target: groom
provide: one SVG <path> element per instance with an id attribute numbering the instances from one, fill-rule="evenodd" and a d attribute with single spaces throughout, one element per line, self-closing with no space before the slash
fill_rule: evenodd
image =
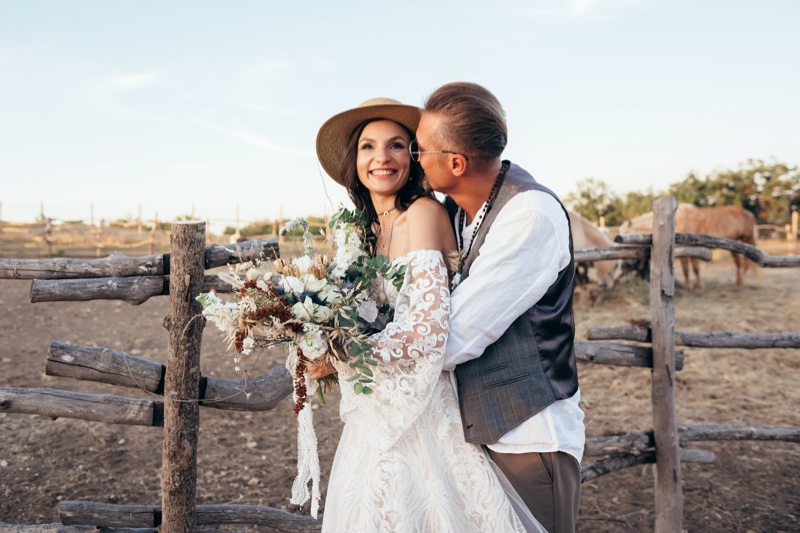
<path id="1" fill-rule="evenodd" d="M 500 158 L 508 139 L 504 112 L 495 95 L 474 83 L 450 83 L 438 89 L 426 101 L 411 156 L 420 162 L 433 189 L 449 196 L 446 201 L 462 255 L 451 300 L 451 316 L 444 368 L 455 372 L 466 441 L 487 446 L 489 453 L 537 519 L 551 533 L 573 532 L 578 512 L 580 489 L 580 465 L 585 437 L 573 344 L 574 326 L 572 307 L 574 269 L 572 240 L 567 212 L 555 194 L 535 181 L 527 171 Z"/>

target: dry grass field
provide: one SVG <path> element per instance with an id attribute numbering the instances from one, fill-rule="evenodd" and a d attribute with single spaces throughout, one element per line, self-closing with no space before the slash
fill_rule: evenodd
<path id="1" fill-rule="evenodd" d="M 160 430 L 0 412 L 0 521 L 13 524 L 56 523 L 59 500 L 85 500 L 125 504 L 159 504 Z M 0 280 L 0 386 L 53 388 L 148 398 L 148 393 L 43 375 L 49 342 L 56 340 L 74 344 L 103 346 L 159 362 L 166 361 L 166 333 L 160 324 L 167 313 L 167 299 L 157 298 L 138 306 L 109 301 L 29 304 L 30 281 Z M 715 452 L 713 464 L 683 464 L 684 527 L 687 532 L 790 532 L 800 530 L 800 448 L 797 443 L 733 441 L 696 443 L 694 447 Z M 678 425 L 727 423 L 760 426 L 800 426 L 800 350 L 718 350 L 689 348 L 676 384 Z M 259 414 L 202 410 L 198 474 L 198 503 L 262 504 L 306 514 L 309 508 L 297 508 L 288 503 L 295 466 L 295 422 L 290 399 L 285 399 L 275 410 Z M 800 332 L 800 272 L 796 269 L 762 269 L 740 289 L 735 288 L 733 267 L 725 253 L 718 262 L 702 265 L 706 288 L 702 295 L 678 293 L 675 303 L 677 330 L 698 332 L 733 331 L 748 333 Z M 650 373 L 644 369 L 581 365 L 579 369 L 588 436 L 604 436 L 651 428 Z M 645 532 L 654 529 L 653 468 L 647 465 L 613 473 L 584 484 L 579 525 L 580 532 Z M 649 318 L 648 285 L 629 276 L 613 289 L 575 307 L 579 339 L 591 326 L 624 325 Z M 337 393 L 315 411 L 324 488 L 340 430 Z M 202 373 L 237 380 L 232 361 L 223 356 L 224 343 L 216 328 L 207 327 L 203 340 Z M 249 365 L 253 375 L 284 363 L 281 349 Z M 0 248 L 0 257 L 21 257 L 25 255 Z"/>

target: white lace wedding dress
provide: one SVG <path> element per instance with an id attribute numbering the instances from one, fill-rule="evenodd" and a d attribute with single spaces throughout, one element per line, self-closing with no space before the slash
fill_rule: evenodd
<path id="1" fill-rule="evenodd" d="M 403 260 L 408 264 L 404 282 L 399 292 L 385 282 L 386 291 L 395 302 L 395 318 L 384 331 L 372 336 L 374 346 L 373 355 L 380 363 L 375 369 L 373 394 L 357 396 L 346 381 L 353 373 L 346 363 L 337 363 L 342 395 L 340 413 L 345 424 L 332 467 L 322 525 L 323 532 L 454 532 L 525 532 L 526 528 L 514 510 L 488 458 L 480 447 L 465 443 L 457 401 L 448 373 L 442 373 L 443 352 L 447 337 L 449 314 L 449 292 L 446 268 L 440 251 L 413 251 Z M 527 522 L 528 531 L 545 531 Z"/>

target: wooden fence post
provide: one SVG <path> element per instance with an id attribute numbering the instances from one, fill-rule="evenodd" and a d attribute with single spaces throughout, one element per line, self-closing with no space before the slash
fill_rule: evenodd
<path id="1" fill-rule="evenodd" d="M 158 226 L 159 222 L 158 221 L 158 217 L 157 213 L 156 213 L 152 222 L 152 226 L 150 231 L 149 240 L 149 255 L 153 255 L 155 246 L 155 236 Z"/>
<path id="2" fill-rule="evenodd" d="M 47 218 L 45 220 L 45 227 L 44 231 L 43 236 L 44 241 L 47 247 L 47 257 L 53 257 L 52 248 L 52 235 L 53 231 L 52 222 L 53 219 Z"/>
<path id="3" fill-rule="evenodd" d="M 650 293 L 651 304 L 653 364 L 652 379 L 652 402 L 654 435 L 656 454 L 655 533 L 682 533 L 683 503 L 676 419 L 674 381 L 676 369 L 675 354 L 674 276 L 675 219 L 676 201 L 674 197 L 666 197 L 655 200 L 652 239 Z"/>
<path id="4" fill-rule="evenodd" d="M 104 219 L 101 219 L 98 227 L 95 232 L 96 257 L 100 257 L 102 252 L 104 235 L 103 236 L 105 223 Z"/>
<path id="5" fill-rule="evenodd" d="M 164 389 L 164 420 L 162 466 L 162 533 L 192 533 L 197 530 L 196 497 L 197 452 L 199 421 L 200 356 L 202 333 L 205 321 L 202 317 L 202 305 L 194 299 L 201 292 L 204 276 L 205 223 L 201 222 L 173 222 L 171 236 L 171 269 L 169 285 L 169 314 L 163 323 L 168 332 L 168 353 Z"/>

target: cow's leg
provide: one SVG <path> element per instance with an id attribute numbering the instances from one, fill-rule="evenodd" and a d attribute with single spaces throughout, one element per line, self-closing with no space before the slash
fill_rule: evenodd
<path id="1" fill-rule="evenodd" d="M 699 259 L 695 258 L 691 258 L 691 265 L 694 272 L 695 280 L 695 290 L 700 293 L 703 289 L 702 281 L 700 275 L 700 263 Z"/>
<path id="2" fill-rule="evenodd" d="M 679 258 L 683 274 L 684 280 L 683 292 L 691 292 L 691 282 L 689 272 L 688 258 L 684 257 Z"/>
<path id="3" fill-rule="evenodd" d="M 736 285 L 740 288 L 744 286 L 743 275 L 743 271 L 742 273 L 743 266 L 742 264 L 745 258 L 736 253 L 731 252 L 735 264 L 736 270 Z"/>
<path id="4" fill-rule="evenodd" d="M 744 255 L 740 255 L 741 264 L 742 280 L 743 280 L 745 276 L 746 276 L 749 269 L 750 264 L 750 260 L 745 256 Z M 739 255 L 737 254 L 732 254 L 735 255 Z M 745 243 L 748 244 L 750 243 Z"/>

